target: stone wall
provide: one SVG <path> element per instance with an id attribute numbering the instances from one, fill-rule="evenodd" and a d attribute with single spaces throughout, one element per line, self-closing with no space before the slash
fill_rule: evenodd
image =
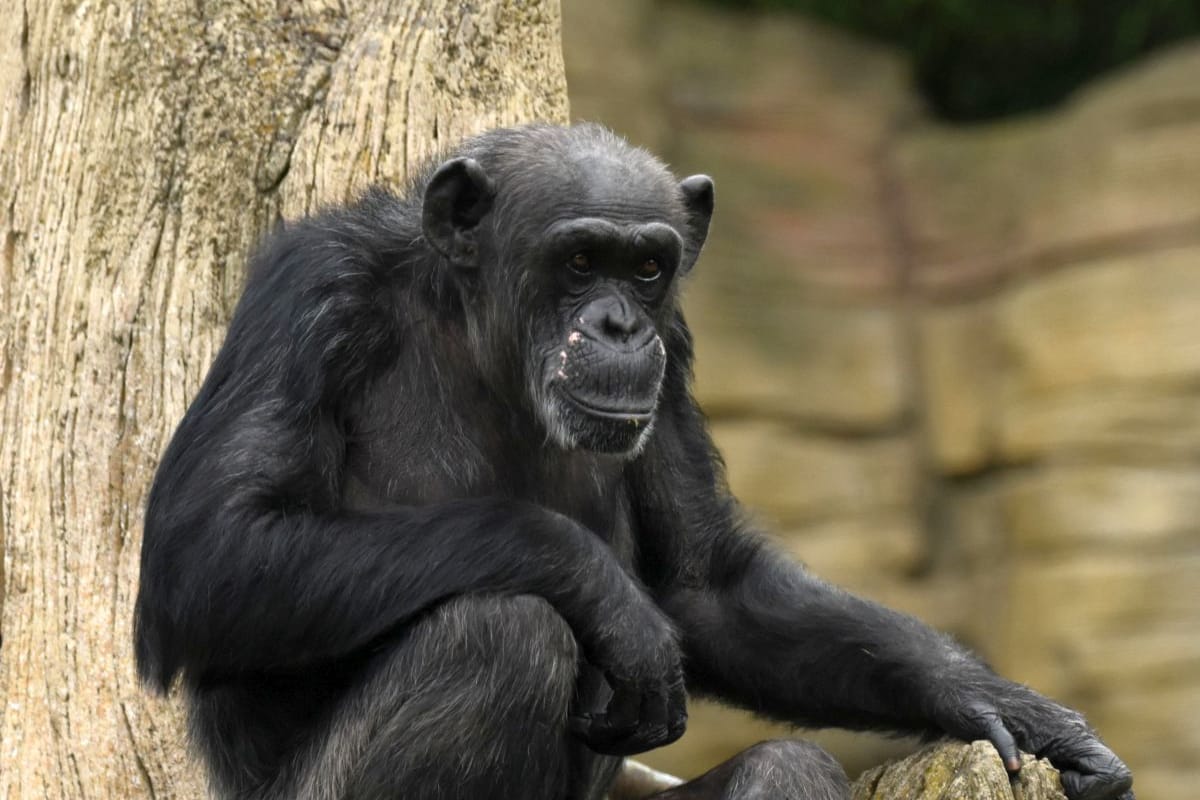
<path id="1" fill-rule="evenodd" d="M 718 213 L 709 247 L 687 292 L 686 307 L 698 341 L 697 387 L 739 498 L 816 572 L 952 631 L 1009 675 L 1084 710 L 1135 770 L 1140 797 L 1187 798 L 1200 781 L 1200 80 L 1200 45 L 1169 51 L 1088 89 L 1055 114 L 981 127 L 950 129 L 926 118 L 897 55 L 794 17 L 728 15 L 689 4 L 567 0 L 565 43 L 574 116 L 604 122 L 666 157 L 680 173 L 707 171 L 718 183 Z M 780 730 L 715 707 L 700 707 L 685 739 L 648 759 L 660 767 L 694 774 L 725 753 Z M 878 738 L 822 734 L 853 772 L 906 746 Z"/>

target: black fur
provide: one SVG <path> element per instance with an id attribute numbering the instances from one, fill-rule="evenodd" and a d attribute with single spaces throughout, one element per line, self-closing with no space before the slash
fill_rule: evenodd
<path id="1" fill-rule="evenodd" d="M 218 795 L 227 798 L 583 798 L 603 795 L 622 756 L 677 739 L 686 721 L 683 686 L 792 722 L 991 739 L 1007 757 L 1016 746 L 1054 759 L 1073 798 L 1112 798 L 1128 792 L 1128 771 L 1073 712 L 997 676 L 961 648 L 918 622 L 819 582 L 749 531 L 723 484 L 719 461 L 690 393 L 692 342 L 677 302 L 678 284 L 700 253 L 712 208 L 712 182 L 698 175 L 679 183 L 659 162 L 596 126 L 532 127 L 492 132 L 464 143 L 442 166 L 422 171 L 401 196 L 375 190 L 358 202 L 285 227 L 256 258 L 224 345 L 163 458 L 147 508 L 136 629 L 137 662 L 142 677 L 164 691 L 181 675 L 196 741 Z M 680 797 L 845 797 L 845 775 L 803 745 L 757 748 L 672 795 Z"/>

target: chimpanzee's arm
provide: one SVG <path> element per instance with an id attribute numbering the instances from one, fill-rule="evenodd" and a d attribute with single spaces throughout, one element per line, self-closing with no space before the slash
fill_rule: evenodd
<path id="1" fill-rule="evenodd" d="M 805 725 L 887 730 L 993 741 L 1011 771 L 1019 767 L 1018 748 L 1049 758 L 1063 771 L 1063 783 L 1072 799 L 1131 797 L 1129 771 L 1089 728 L 1082 716 L 1022 686 L 999 677 L 965 649 L 917 620 L 824 583 L 746 530 L 735 503 L 724 488 L 717 459 L 699 412 L 689 398 L 663 407 L 655 439 L 636 465 L 631 483 L 637 492 L 648 580 L 660 603 L 680 627 L 689 689 L 712 694 L 769 716 Z"/>

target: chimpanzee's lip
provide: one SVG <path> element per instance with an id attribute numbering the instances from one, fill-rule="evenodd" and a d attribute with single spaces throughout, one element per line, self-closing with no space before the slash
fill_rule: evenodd
<path id="1" fill-rule="evenodd" d="M 562 395 L 576 408 L 590 416 L 607 420 L 626 423 L 648 423 L 652 417 L 655 409 L 654 404 L 647 407 L 623 408 L 609 408 L 598 406 L 581 398 L 569 391 L 563 390 Z"/>

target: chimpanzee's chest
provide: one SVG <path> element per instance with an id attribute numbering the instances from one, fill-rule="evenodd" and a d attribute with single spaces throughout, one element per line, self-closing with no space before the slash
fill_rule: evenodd
<path id="1" fill-rule="evenodd" d="M 565 451 L 550 442 L 520 410 L 499 403 L 484 390 L 458 386 L 449 398 L 444 387 L 429 387 L 399 367 L 376 381 L 369 392 L 354 404 L 348 416 L 343 501 L 347 507 L 366 510 L 398 506 L 423 506 L 466 498 L 502 496 L 537 503 L 577 521 L 609 543 L 625 565 L 633 565 L 635 532 L 634 515 L 624 476 L 624 462 L 617 457 L 580 451 Z"/>

